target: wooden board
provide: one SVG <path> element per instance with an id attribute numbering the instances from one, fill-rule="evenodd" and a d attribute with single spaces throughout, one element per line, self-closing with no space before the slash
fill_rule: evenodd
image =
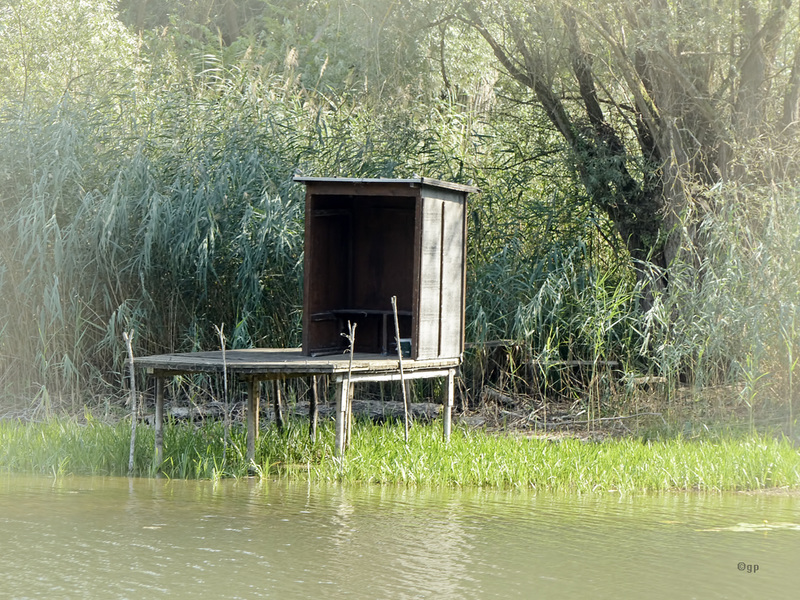
<path id="1" fill-rule="evenodd" d="M 459 357 L 463 351 L 465 256 L 465 197 L 456 193 L 436 190 L 435 197 L 426 196 L 422 198 L 420 214 L 421 227 L 417 234 L 419 247 L 418 268 L 419 281 L 415 306 L 417 310 L 416 333 L 417 348 L 413 355 L 418 358 L 449 357 Z"/>
<path id="2" fill-rule="evenodd" d="M 441 258 L 442 200 L 423 197 L 421 207 L 421 227 L 418 233 L 419 254 L 418 259 L 418 292 L 415 304 L 416 313 L 416 327 L 414 344 L 412 348 L 412 356 L 419 358 L 439 357 L 441 297 Z"/>
<path id="3" fill-rule="evenodd" d="M 308 177 L 296 176 L 293 181 L 303 183 L 308 187 L 312 187 L 320 193 L 362 193 L 366 186 L 369 190 L 378 189 L 385 189 L 386 193 L 401 194 L 404 189 L 419 187 L 423 187 L 434 190 L 439 189 L 452 190 L 464 193 L 476 193 L 480 191 L 477 187 L 424 177 L 404 179 L 364 178 L 318 177 Z"/>
<path id="4" fill-rule="evenodd" d="M 459 203 L 445 200 L 442 204 L 442 250 L 441 315 L 439 357 L 447 356 L 452 357 L 459 356 L 463 353 L 464 305 L 464 269 L 465 253 L 464 208 Z"/>
<path id="5" fill-rule="evenodd" d="M 354 214 L 354 238 L 352 307 L 356 309 L 391 310 L 391 296 L 397 296 L 398 310 L 411 311 L 412 306 L 415 202 L 408 198 L 405 207 L 374 205 L 356 210 Z"/>
<path id="6" fill-rule="evenodd" d="M 308 202 L 306 214 L 306 231 L 304 291 L 303 345 L 307 352 L 326 347 L 338 347 L 343 344 L 336 322 L 317 321 L 311 320 L 311 315 L 339 306 L 348 306 L 350 302 L 350 276 L 352 257 L 352 216 L 350 210 L 317 210 L 310 208 L 315 204 Z"/>

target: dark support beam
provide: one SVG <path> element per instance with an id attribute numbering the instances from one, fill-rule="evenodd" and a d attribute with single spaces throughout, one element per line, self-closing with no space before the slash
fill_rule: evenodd
<path id="1" fill-rule="evenodd" d="M 275 380 L 273 390 L 273 407 L 275 422 L 279 433 L 283 433 L 285 427 L 282 410 L 282 380 Z"/>

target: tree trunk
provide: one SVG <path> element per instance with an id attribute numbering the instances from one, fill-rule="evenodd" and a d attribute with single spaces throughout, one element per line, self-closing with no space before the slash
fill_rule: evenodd
<path id="1" fill-rule="evenodd" d="M 796 163 L 793 135 L 800 113 L 800 48 L 786 33 L 791 0 L 774 1 L 765 9 L 751 0 L 731 1 L 731 16 L 713 15 L 702 1 L 679 6 L 665 0 L 629 0 L 606 10 L 587 2 L 562 3 L 545 1 L 534 3 L 465 3 L 459 17 L 483 37 L 508 75 L 532 91 L 550 122 L 566 143 L 570 160 L 591 204 L 607 214 L 630 254 L 640 283 L 652 286 L 643 301 L 643 309 L 651 306 L 652 292 L 667 285 L 666 270 L 676 259 L 688 260 L 699 268 L 705 251 L 696 229 L 706 211 L 715 209 L 709 189 L 728 179 L 765 183 L 791 175 Z M 654 266 L 665 275 L 653 277 L 648 271 Z M 690 34 L 709 34 L 709 40 Z"/>

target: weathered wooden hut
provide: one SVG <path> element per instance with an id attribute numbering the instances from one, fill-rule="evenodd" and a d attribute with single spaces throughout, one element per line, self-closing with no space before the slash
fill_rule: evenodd
<path id="1" fill-rule="evenodd" d="M 306 187 L 304 289 L 302 349 L 244 349 L 173 354 L 139 357 L 134 362 L 155 378 L 155 457 L 159 465 L 163 454 L 162 428 L 165 378 L 190 373 L 220 373 L 248 381 L 247 419 L 248 425 L 247 459 L 254 459 L 262 382 L 327 375 L 336 387 L 336 424 L 335 453 L 343 454 L 348 436 L 351 399 L 355 382 L 408 381 L 421 378 L 447 377 L 443 398 L 443 436 L 449 438 L 454 397 L 454 378 L 464 347 L 464 316 L 467 195 L 477 188 L 425 178 L 399 179 L 367 179 L 296 177 Z M 398 357 L 392 298 L 396 298 L 400 336 L 409 343 L 407 361 Z M 353 355 L 344 355 L 351 342 L 343 336 L 349 322 L 357 324 Z M 312 437 L 316 429 L 316 383 L 310 409 Z M 276 385 L 273 399 L 275 415 L 280 413 L 280 388 Z"/>
<path id="2" fill-rule="evenodd" d="M 306 186 L 303 330 L 303 353 L 311 356 L 344 351 L 348 342 L 342 335 L 348 321 L 357 323 L 356 352 L 387 354 L 393 352 L 394 328 L 391 299 L 396 296 L 401 338 L 410 340 L 410 359 L 460 358 L 464 345 L 464 321 L 467 194 L 478 191 L 475 187 L 425 178 L 401 179 L 365 179 L 297 177 Z"/>

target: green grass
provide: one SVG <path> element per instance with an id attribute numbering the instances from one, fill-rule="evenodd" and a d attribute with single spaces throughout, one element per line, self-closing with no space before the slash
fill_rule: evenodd
<path id="1" fill-rule="evenodd" d="M 343 460 L 332 456 L 333 424 L 325 423 L 315 444 L 308 440 L 306 424 L 294 421 L 283 435 L 271 427 L 261 432 L 254 466 L 245 461 L 245 428 L 233 426 L 226 450 L 223 424 L 214 421 L 198 426 L 171 422 L 165 426 L 165 458 L 161 468 L 166 477 L 181 478 L 245 477 L 254 472 L 263 477 L 421 486 L 520 488 L 582 492 L 613 491 L 624 493 L 676 490 L 756 490 L 774 488 L 800 489 L 800 453 L 784 438 L 758 434 L 721 433 L 695 439 L 680 437 L 658 440 L 626 438 L 589 442 L 567 437 L 557 441 L 498 435 L 479 430 L 456 428 L 448 445 L 442 441 L 440 424 L 413 426 L 408 445 L 404 444 L 402 424 L 355 423 L 351 445 Z M 112 426 L 90 418 L 86 423 L 58 418 L 42 423 L 0 422 L 0 469 L 60 476 L 70 474 L 127 475 L 130 428 L 124 421 Z M 140 427 L 137 434 L 136 475 L 153 476 L 156 471 L 153 461 L 153 431 L 148 427 Z"/>

